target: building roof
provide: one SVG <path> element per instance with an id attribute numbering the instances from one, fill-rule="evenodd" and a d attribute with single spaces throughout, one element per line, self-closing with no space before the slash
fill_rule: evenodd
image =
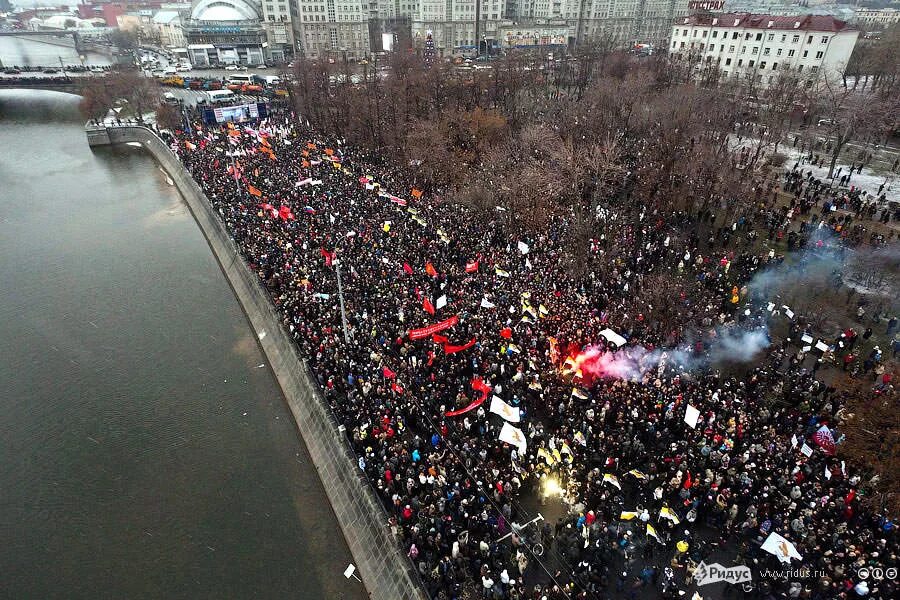
<path id="1" fill-rule="evenodd" d="M 782 16 L 763 14 L 741 13 L 706 13 L 692 15 L 676 19 L 676 25 L 690 25 L 760 29 L 835 32 L 851 29 L 846 22 L 829 15 L 810 15 Z"/>
<path id="2" fill-rule="evenodd" d="M 179 13 L 176 11 L 158 11 L 153 17 L 153 22 L 157 24 L 167 24 L 171 23 L 179 18 Z"/>

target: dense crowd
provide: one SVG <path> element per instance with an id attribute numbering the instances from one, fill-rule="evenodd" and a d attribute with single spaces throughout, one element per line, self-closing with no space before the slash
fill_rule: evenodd
<path id="1" fill-rule="evenodd" d="M 732 342 L 786 316 L 747 282 L 783 257 L 755 250 L 756 229 L 747 219 L 716 229 L 711 209 L 665 214 L 636 209 L 628 226 L 604 229 L 601 216 L 587 255 L 569 260 L 571 229 L 566 215 L 553 217 L 544 231 L 525 232 L 508 211 L 479 212 L 442 201 L 439 190 L 420 191 L 404 170 L 309 130 L 290 114 L 276 113 L 261 125 L 202 127 L 175 135 L 171 144 L 204 191 L 284 318 L 284 325 L 302 350 L 337 418 L 345 425 L 362 469 L 391 513 L 389 524 L 432 598 L 459 598 L 467 589 L 484 598 L 535 598 L 678 597 L 690 588 L 700 561 L 750 565 L 755 582 L 702 589 L 728 598 L 895 598 L 896 582 L 860 577 L 860 567 L 897 567 L 898 546 L 892 516 L 860 508 L 860 475 L 833 454 L 843 441 L 839 426 L 846 397 L 815 378 L 818 366 L 828 355 L 843 354 L 843 336 L 834 335 L 825 354 L 790 343 L 760 344 L 762 355 L 733 375 L 708 363 Z M 571 510 L 557 522 L 523 525 L 535 515 L 521 507 L 523 498 L 561 494 Z M 793 575 L 760 579 L 761 569 L 787 567 L 762 547 L 770 533 L 779 533 L 803 558 L 790 561 Z M 784 210 L 758 217 L 756 225 L 783 233 L 801 218 Z M 798 248 L 817 231 L 836 229 L 829 214 L 805 217 Z M 879 355 L 882 373 L 872 393 L 875 400 L 895 393 Z M 340 269 L 347 327 L 345 339 L 335 270 Z M 814 333 L 797 317 L 791 327 L 791 339 Z M 685 420 L 687 408 L 700 412 L 693 426 Z M 659 311 L 663 302 L 669 319 L 649 318 Z M 614 333 L 628 340 L 619 350 Z M 652 289 L 667 280 L 670 290 Z M 441 323 L 438 332 L 420 329 Z"/>

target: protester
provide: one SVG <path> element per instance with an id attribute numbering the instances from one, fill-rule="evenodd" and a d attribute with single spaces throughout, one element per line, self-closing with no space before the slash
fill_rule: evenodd
<path id="1" fill-rule="evenodd" d="M 381 156 L 362 153 L 307 129 L 292 113 L 275 111 L 262 125 L 201 127 L 176 134 L 172 146 L 208 197 L 303 353 L 337 419 L 345 426 L 360 465 L 389 511 L 399 546 L 416 568 L 431 598 L 459 598 L 465 588 L 484 598 L 628 598 L 652 588 L 654 597 L 676 597 L 695 582 L 699 563 L 716 552 L 724 563 L 779 569 L 779 560 L 763 548 L 770 534 L 781 534 L 802 557 L 789 566 L 811 570 L 807 580 L 765 580 L 772 598 L 795 593 L 812 599 L 895 597 L 894 580 L 863 580 L 857 572 L 862 566 L 896 566 L 898 549 L 892 516 L 866 511 L 860 502 L 861 476 L 833 455 L 846 396 L 817 380 L 814 366 L 832 354 L 853 356 L 829 340 L 827 354 L 753 337 L 770 319 L 787 318 L 746 286 L 754 275 L 782 261 L 776 253 L 754 254 L 755 229 L 748 218 L 717 230 L 708 208 L 693 214 L 636 212 L 635 221 L 592 238 L 578 266 L 568 260 L 572 229 L 568 216 L 553 216 L 544 231 L 525 232 L 506 211 L 478 212 L 441 200 L 440 190 L 425 190 Z M 572 511 L 558 524 L 531 525 L 520 499 L 550 491 L 564 496 Z M 710 363 L 735 336 L 759 341 L 755 360 L 734 377 Z M 799 233 L 788 229 L 794 214 L 761 210 L 756 225 L 787 235 L 798 250 L 819 226 L 810 217 Z M 840 234 L 840 226 L 826 209 L 819 224 Z M 669 321 L 647 318 L 661 309 L 655 301 L 665 302 Z M 885 372 L 881 355 L 871 357 L 875 376 Z M 652 289 L 661 276 L 674 283 L 670 290 Z M 694 426 L 684 419 L 689 408 L 697 410 Z M 894 393 L 888 379 L 881 391 Z M 801 202 L 798 217 L 811 208 Z M 620 350 L 615 335 L 628 341 Z"/>

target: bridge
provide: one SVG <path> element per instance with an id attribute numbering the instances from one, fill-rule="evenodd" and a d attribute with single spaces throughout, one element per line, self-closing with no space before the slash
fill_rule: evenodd
<path id="1" fill-rule="evenodd" d="M 80 96 L 82 78 L 60 77 L 0 77 L 0 90 L 7 89 L 15 89 L 40 90 L 62 92 Z"/>

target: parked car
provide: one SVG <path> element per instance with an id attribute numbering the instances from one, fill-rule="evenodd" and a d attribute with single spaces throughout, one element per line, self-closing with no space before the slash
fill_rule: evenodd
<path id="1" fill-rule="evenodd" d="M 238 70 L 238 66 L 234 64 L 229 64 L 224 67 L 224 70 L 229 71 L 236 71 Z"/>
<path id="2" fill-rule="evenodd" d="M 43 69 L 42 73 L 47 74 L 56 74 L 60 72 L 59 69 L 51 68 L 45 68 L 47 69 Z"/>
<path id="3" fill-rule="evenodd" d="M 261 64 L 257 65 L 256 69 L 267 69 L 267 65 L 265 64 Z"/>

